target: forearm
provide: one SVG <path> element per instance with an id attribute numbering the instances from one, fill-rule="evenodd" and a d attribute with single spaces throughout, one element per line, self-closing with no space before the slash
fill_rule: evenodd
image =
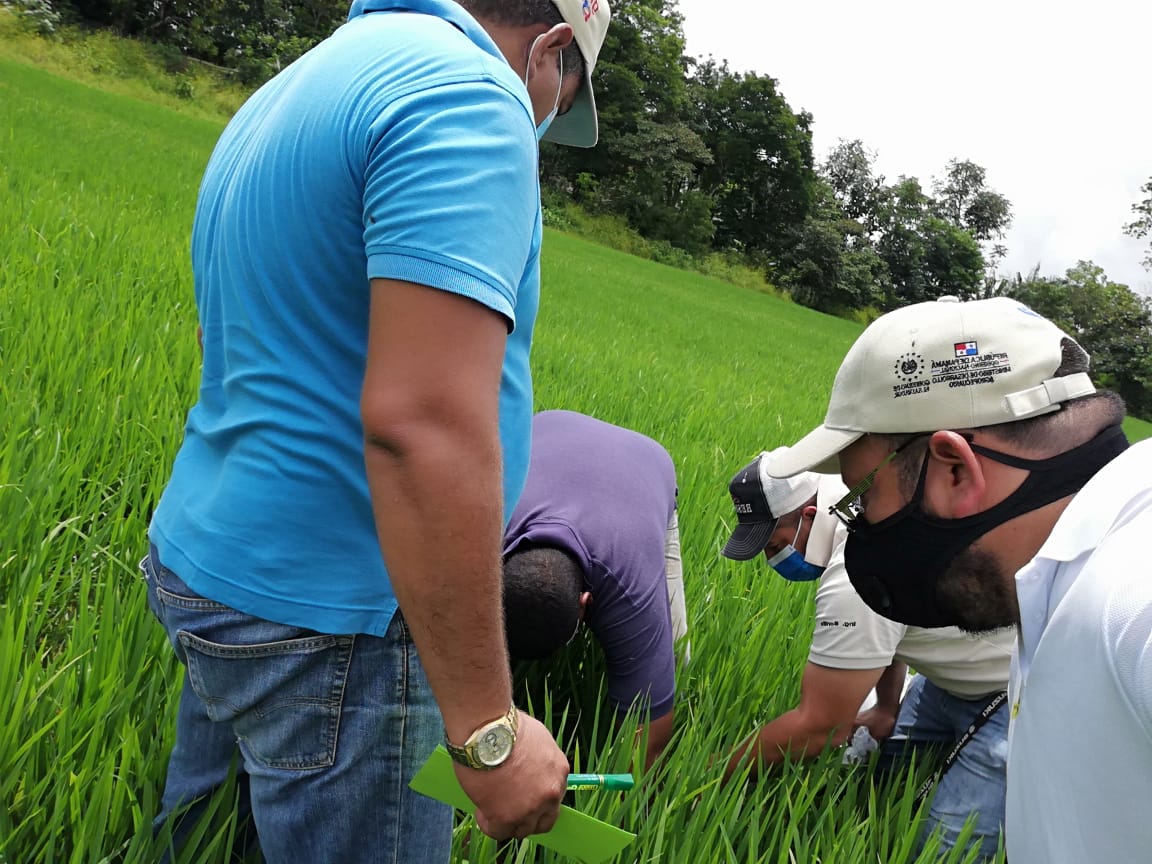
<path id="1" fill-rule="evenodd" d="M 819 754 L 829 744 L 838 745 L 846 740 L 851 731 L 850 720 L 836 726 L 819 721 L 803 713 L 800 708 L 795 708 L 781 715 L 760 729 L 758 733 L 743 742 L 730 757 L 725 775 L 725 780 L 738 770 L 742 759 L 746 756 L 751 757 L 751 776 L 756 777 L 760 768 L 784 761 L 786 756 L 796 760 L 812 758 Z"/>
<path id="2" fill-rule="evenodd" d="M 876 685 L 875 689 L 877 697 L 876 709 L 894 715 L 898 713 L 903 692 L 903 688 L 907 673 L 907 665 L 900 661 L 894 661 L 884 671 Z"/>
<path id="3" fill-rule="evenodd" d="M 645 770 L 649 770 L 667 746 L 674 732 L 674 714 L 672 710 L 660 717 L 652 720 L 645 726 L 641 726 L 636 733 L 642 735 L 647 734 L 645 758 Z"/>
<path id="4" fill-rule="evenodd" d="M 473 421 L 455 418 L 418 417 L 379 426 L 367 433 L 365 447 L 366 465 L 380 541 L 395 594 L 413 637 L 451 740 L 461 743 L 478 724 L 502 716 L 511 702 L 511 686 L 505 644 L 501 598 L 502 480 L 498 431 L 494 416 Z M 461 466 L 467 467 L 466 481 L 461 483 Z"/>

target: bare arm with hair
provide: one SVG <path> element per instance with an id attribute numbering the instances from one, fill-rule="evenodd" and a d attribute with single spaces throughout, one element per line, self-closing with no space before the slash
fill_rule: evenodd
<path id="1" fill-rule="evenodd" d="M 797 760 L 815 757 L 828 745 L 841 745 L 850 736 L 859 707 L 870 691 L 880 679 L 883 669 L 853 670 L 833 669 L 808 662 L 803 673 L 800 702 L 797 707 L 777 717 L 739 745 L 729 758 L 724 777 L 726 781 L 740 769 L 742 761 L 749 755 L 752 759 L 751 776 L 757 776 L 762 767 L 781 762 L 786 758 Z"/>
<path id="2" fill-rule="evenodd" d="M 908 669 L 907 664 L 895 660 L 883 673 L 875 687 L 877 698 L 875 705 L 857 715 L 854 726 L 866 726 L 872 738 L 879 742 L 890 737 L 895 726 L 899 712 L 901 700 Z"/>
<path id="3" fill-rule="evenodd" d="M 501 605 L 502 472 L 499 427 L 499 388 L 508 325 L 502 316 L 465 297 L 401 281 L 373 279 L 367 364 L 361 400 L 366 466 L 380 542 L 397 599 L 413 636 L 451 741 L 462 744 L 476 727 L 504 715 L 512 700 Z M 456 766 L 461 785 L 477 805 L 480 829 L 499 838 L 547 831 L 555 821 L 568 770 L 567 761 L 546 729 L 531 717 L 522 714 L 517 742 L 506 764 L 487 772 Z M 461 466 L 468 466 L 468 483 L 459 483 Z"/>

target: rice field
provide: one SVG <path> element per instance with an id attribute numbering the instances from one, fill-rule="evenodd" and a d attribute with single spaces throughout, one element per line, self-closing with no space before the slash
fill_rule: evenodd
<path id="1" fill-rule="evenodd" d="M 156 861 L 166 836 L 151 837 L 175 713 L 179 668 L 147 610 L 135 564 L 144 552 L 147 520 L 166 478 L 196 386 L 198 358 L 187 247 L 196 187 L 221 125 L 70 81 L 0 58 L 0 659 L 4 719 L 0 727 L 0 863 Z M 577 806 L 639 835 L 620 862 L 903 862 L 915 837 L 914 776 L 883 790 L 831 754 L 812 765 L 786 766 L 758 784 L 720 786 L 709 762 L 767 718 L 794 705 L 811 627 L 812 589 L 787 585 L 760 566 L 738 566 L 718 556 L 731 518 L 726 480 L 758 450 L 792 440 L 821 418 L 834 370 L 860 328 L 754 292 L 642 261 L 550 231 L 544 261 L 544 299 L 534 357 L 539 408 L 566 407 L 637 429 L 663 442 L 677 464 L 693 659 L 679 679 L 677 735 L 667 759 L 628 796 L 583 795 Z M 595 651 L 587 645 L 559 665 L 528 670 L 523 689 L 587 769 L 628 770 L 632 736 L 612 728 L 602 704 Z M 236 827 L 228 789 L 182 862 L 225 862 Z M 528 842 L 516 846 L 505 861 L 559 861 Z M 496 860 L 493 843 L 471 842 L 471 862 Z M 462 857 L 467 824 L 460 824 L 457 851 Z M 1152 428 L 1134 423 L 1132 433 L 1144 438 Z"/>

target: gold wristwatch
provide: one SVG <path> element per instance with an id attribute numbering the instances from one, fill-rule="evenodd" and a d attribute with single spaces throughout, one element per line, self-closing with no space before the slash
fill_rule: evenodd
<path id="1" fill-rule="evenodd" d="M 470 768 L 481 770 L 490 770 L 503 764 L 510 756 L 516 740 L 518 725 L 518 711 L 513 703 L 505 715 L 482 725 L 476 729 L 462 746 L 453 745 L 445 735 L 445 746 L 453 760 Z"/>

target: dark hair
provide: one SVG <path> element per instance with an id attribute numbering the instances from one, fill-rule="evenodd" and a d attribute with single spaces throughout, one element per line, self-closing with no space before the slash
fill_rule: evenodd
<path id="1" fill-rule="evenodd" d="M 506 639 L 510 656 L 514 661 L 540 659 L 548 656 L 563 647 L 575 631 L 579 621 L 579 600 L 584 587 L 584 572 L 576 558 L 564 550 L 547 546 L 520 546 L 505 559 L 503 571 L 503 593 Z"/>
<path id="2" fill-rule="evenodd" d="M 564 22 L 563 16 L 551 0 L 457 0 L 474 18 L 502 26 L 523 27 L 542 24 L 549 28 Z M 577 44 L 574 39 L 562 52 L 564 76 L 577 75 L 582 79 L 585 73 L 585 61 Z"/>

